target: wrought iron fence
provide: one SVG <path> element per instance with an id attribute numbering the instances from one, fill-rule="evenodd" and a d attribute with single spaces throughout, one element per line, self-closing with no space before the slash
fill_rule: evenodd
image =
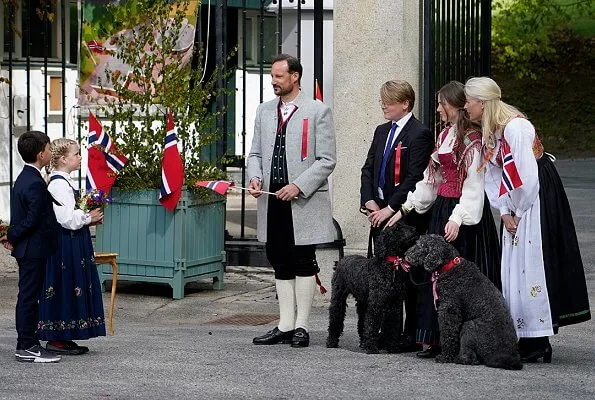
<path id="1" fill-rule="evenodd" d="M 489 75 L 491 70 L 491 0 L 424 0 L 424 66 L 423 89 L 424 93 L 423 120 L 429 126 L 439 130 L 439 120 L 436 113 L 436 93 L 438 89 L 451 80 L 457 80 L 464 83 L 469 77 L 476 76 Z"/>

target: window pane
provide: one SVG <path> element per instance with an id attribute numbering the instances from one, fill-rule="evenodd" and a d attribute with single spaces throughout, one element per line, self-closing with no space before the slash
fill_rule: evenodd
<path id="1" fill-rule="evenodd" d="M 23 57 L 27 56 L 30 49 L 30 56 L 43 58 L 47 47 L 47 56 L 51 58 L 53 53 L 52 28 L 52 24 L 41 19 L 37 12 L 42 10 L 42 0 L 31 0 L 22 3 L 22 51 Z M 55 8 L 52 2 L 43 2 L 49 5 L 48 12 L 55 13 Z M 30 46 L 27 46 L 27 38 L 29 38 Z"/>
<path id="2" fill-rule="evenodd" d="M 247 61 L 253 61 L 253 54 L 254 49 L 253 44 L 255 40 L 254 30 L 256 26 L 256 20 L 253 18 L 246 18 L 246 55 Z"/>
<path id="3" fill-rule="evenodd" d="M 5 8 L 4 13 L 4 19 L 3 23 L 4 31 L 3 29 L 4 41 L 4 47 L 3 51 L 7 54 L 10 50 L 10 29 L 11 25 L 9 22 L 8 8 Z M 13 46 L 13 50 L 14 52 L 14 48 Z M 4 5 L 1 6 L 4 7 Z M 13 43 L 14 45 L 14 40 Z"/>
<path id="4" fill-rule="evenodd" d="M 70 50 L 69 48 L 70 56 L 70 63 L 78 63 L 79 39 L 78 12 L 77 1 L 72 1 L 70 5 L 70 27 L 69 25 L 70 33 Z"/>
<path id="5" fill-rule="evenodd" d="M 269 65 L 274 57 L 277 53 L 277 39 L 276 35 L 277 27 L 277 21 L 276 17 L 265 17 L 264 22 L 264 43 L 263 60 L 265 64 Z"/>

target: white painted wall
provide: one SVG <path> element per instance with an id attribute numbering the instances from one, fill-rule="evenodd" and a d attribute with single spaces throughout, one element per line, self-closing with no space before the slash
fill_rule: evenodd
<path id="1" fill-rule="evenodd" d="M 9 121 L 8 117 L 9 107 L 9 89 L 7 83 L 0 83 L 0 214 L 0 219 L 7 221 L 9 217 L 9 196 L 10 174 L 9 151 Z M 31 105 L 31 129 L 44 131 L 45 127 L 44 114 L 44 98 L 48 97 L 49 103 L 49 93 L 44 95 L 44 77 L 43 68 L 33 67 L 30 74 L 31 83 L 30 87 Z M 68 68 L 66 72 L 66 137 L 77 140 L 78 134 L 78 128 L 76 122 L 78 114 L 77 101 L 75 96 L 78 79 L 78 71 L 74 68 Z M 13 101 L 16 106 L 22 105 L 26 109 L 26 95 L 27 79 L 24 67 L 13 67 L 12 81 Z M 26 127 L 16 127 L 13 131 L 13 183 L 24 165 L 17 150 L 18 137 L 26 130 Z M 49 123 L 47 126 L 50 139 L 62 137 L 62 123 Z M 48 67 L 48 75 L 53 74 L 61 75 L 61 66 L 56 66 Z M 8 78 L 8 72 L 4 66 L 0 72 L 0 76 Z M 61 116 L 62 110 L 47 113 Z M 48 78 L 48 92 L 49 90 L 49 76 Z M 24 99 L 19 103 L 19 98 Z M 86 134 L 82 137 L 86 138 Z"/>

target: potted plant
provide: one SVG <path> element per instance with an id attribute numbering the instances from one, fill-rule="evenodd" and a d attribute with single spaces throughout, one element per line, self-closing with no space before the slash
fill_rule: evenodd
<path id="1" fill-rule="evenodd" d="M 93 58 L 91 62 L 83 60 L 80 64 L 94 67 L 82 72 L 81 88 L 88 103 L 96 105 L 96 112 L 119 149 L 129 160 L 118 176 L 111 194 L 114 203 L 105 210 L 104 224 L 97 227 L 96 252 L 118 252 L 118 280 L 168 283 L 173 289 L 173 298 L 183 298 L 185 283 L 207 278 L 212 279 L 216 290 L 223 287 L 224 261 L 225 197 L 194 186 L 197 180 L 225 179 L 225 173 L 203 158 L 204 149 L 220 137 L 213 125 L 222 111 L 212 111 L 213 101 L 227 90 L 216 87 L 217 77 L 225 79 L 230 72 L 222 75 L 223 66 L 218 66 L 213 73 L 205 77 L 200 49 L 194 48 L 194 27 L 190 0 L 155 1 L 151 0 L 130 0 L 108 4 L 107 9 L 112 22 L 101 21 L 102 28 L 113 27 L 107 38 L 89 24 L 82 29 L 87 58 Z M 173 212 L 167 210 L 158 202 L 165 135 L 165 122 L 168 112 L 173 116 L 184 169 L 185 186 L 178 204 Z M 102 282 L 111 279 L 111 268 L 98 265 Z"/>

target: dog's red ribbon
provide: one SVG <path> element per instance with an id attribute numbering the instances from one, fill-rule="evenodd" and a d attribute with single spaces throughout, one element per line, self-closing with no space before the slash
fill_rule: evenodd
<path id="1" fill-rule="evenodd" d="M 438 269 L 433 271 L 431 279 L 432 283 L 432 289 L 434 305 L 437 311 L 437 300 L 439 299 L 437 287 L 437 282 L 439 275 L 448 271 L 456 265 L 457 265 L 462 261 L 461 257 L 457 256 L 446 264 Z"/>
<path id="2" fill-rule="evenodd" d="M 388 256 L 384 259 L 388 262 L 393 263 L 396 270 L 400 269 L 399 268 L 399 267 L 405 272 L 409 272 L 410 268 L 410 265 L 402 258 L 398 256 Z"/>

